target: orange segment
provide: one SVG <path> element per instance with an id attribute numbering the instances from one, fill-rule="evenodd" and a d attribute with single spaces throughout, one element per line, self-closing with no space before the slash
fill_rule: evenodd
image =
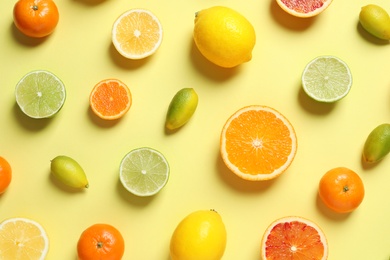
<path id="1" fill-rule="evenodd" d="M 286 218 L 279 219 L 275 221 L 268 227 L 263 236 L 261 244 L 261 252 L 263 260 L 278 260 L 282 259 L 299 260 L 323 260 L 327 259 L 328 253 L 328 247 L 325 235 L 318 225 L 308 220 L 301 217 L 284 217 Z"/>
<path id="2" fill-rule="evenodd" d="M 161 45 L 163 32 L 161 23 L 155 15 L 148 10 L 140 9 L 131 9 L 120 16 L 114 23 L 112 31 L 112 42 L 119 53 L 125 57 L 131 59 L 141 59 L 151 55 L 156 52 L 160 45 Z"/>
<path id="3" fill-rule="evenodd" d="M 276 177 L 286 170 L 292 162 L 295 156 L 297 147 L 297 141 L 294 129 L 288 120 L 281 114 L 272 108 L 263 106 L 248 106 L 239 110 L 228 119 L 223 128 L 221 135 L 221 154 L 226 166 L 241 178 L 254 181 L 271 179 Z"/>
<path id="4" fill-rule="evenodd" d="M 321 13 L 331 4 L 332 0 L 276 0 L 279 5 L 283 10 L 292 15 L 305 18 L 306 17 L 312 17 L 317 15 Z"/>
<path id="5" fill-rule="evenodd" d="M 124 83 L 119 80 L 115 79 L 107 79 L 101 81 L 97 84 L 95 86 L 91 92 L 90 97 L 90 106 L 93 112 L 102 119 L 111 120 L 117 119 L 121 117 L 130 109 L 132 102 L 132 98 L 131 93 L 129 89 Z"/>

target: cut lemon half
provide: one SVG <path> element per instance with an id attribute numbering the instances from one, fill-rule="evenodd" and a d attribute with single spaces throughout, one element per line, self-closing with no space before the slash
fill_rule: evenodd
<path id="1" fill-rule="evenodd" d="M 130 59 L 141 59 L 149 56 L 155 53 L 161 44 L 163 36 L 163 31 L 162 26 L 157 16 L 148 10 L 142 9 L 131 9 L 119 16 L 113 25 L 112 32 L 112 40 L 113 44 L 119 53 L 123 56 Z"/>
<path id="2" fill-rule="evenodd" d="M 43 227 L 38 223 L 32 220 L 24 218 L 13 218 L 3 221 L 0 225 L 0 259 L 25 260 L 25 259 L 36 260 L 44 260 L 47 254 L 49 247 L 49 239 Z"/>
<path id="3" fill-rule="evenodd" d="M 22 77 L 18 83 L 17 83 L 15 91 L 16 101 L 23 113 L 32 118 L 38 119 L 51 117 L 58 113 L 65 101 L 66 97 L 66 90 L 64 85 L 58 77 L 49 71 L 41 70 L 36 70 L 29 73 Z"/>
<path id="4" fill-rule="evenodd" d="M 164 156 L 158 151 L 151 148 L 144 147 L 142 148 L 138 148 L 131 151 L 122 159 L 120 166 L 120 180 L 125 189 L 137 196 L 152 196 L 159 192 L 166 184 L 168 180 L 170 170 L 168 162 Z"/>
<path id="5" fill-rule="evenodd" d="M 297 148 L 297 138 L 293 127 L 289 121 L 280 113 L 274 109 L 269 107 L 257 105 L 253 105 L 239 109 L 228 119 L 223 128 L 220 141 L 220 149 L 222 158 L 228 168 L 238 176 L 244 179 L 254 181 L 259 181 L 272 179 L 278 176 L 286 170 L 292 162 L 295 156 Z"/>
<path id="6" fill-rule="evenodd" d="M 328 103 L 340 100 L 348 94 L 352 86 L 352 74 L 347 64 L 340 59 L 334 56 L 321 56 L 314 59 L 306 65 L 302 75 L 302 85 L 304 90 L 307 94 L 309 96 L 315 100 Z"/>
<path id="7" fill-rule="evenodd" d="M 270 224 L 264 233 L 261 244 L 261 254 L 263 260 L 277 260 L 281 259 L 302 260 L 326 260 L 328 256 L 328 246 L 326 236 L 319 226 L 311 221 L 301 217 L 293 216 L 289 216 L 277 220 Z"/>

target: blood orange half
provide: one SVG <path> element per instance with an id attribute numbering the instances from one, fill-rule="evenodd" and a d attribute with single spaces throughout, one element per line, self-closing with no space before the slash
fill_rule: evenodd
<path id="1" fill-rule="evenodd" d="M 306 18 L 315 16 L 321 13 L 331 4 L 332 0 L 276 0 L 276 1 L 283 10 L 292 15 L 298 17 Z"/>
<path id="2" fill-rule="evenodd" d="M 299 260 L 326 260 L 328 256 L 328 247 L 326 238 L 320 227 L 311 221 L 301 217 L 293 216 L 289 216 L 277 220 L 270 224 L 263 236 L 261 244 L 261 254 L 263 260 L 278 260 L 282 259 Z"/>

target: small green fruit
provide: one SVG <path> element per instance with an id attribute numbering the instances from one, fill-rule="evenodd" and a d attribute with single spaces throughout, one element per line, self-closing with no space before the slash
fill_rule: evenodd
<path id="1" fill-rule="evenodd" d="M 369 163 L 374 163 L 384 158 L 390 151 L 390 124 L 381 124 L 374 129 L 369 135 L 365 143 L 363 151 L 363 160 Z"/>
<path id="2" fill-rule="evenodd" d="M 173 130 L 178 128 L 182 126 L 187 123 L 194 113 L 197 107 L 198 103 L 198 96 L 193 88 L 183 88 L 175 94 L 169 106 L 166 118 L 166 122 L 165 125 L 167 129 Z"/>
<path id="3" fill-rule="evenodd" d="M 377 5 L 369 4 L 369 5 L 362 7 L 359 17 L 359 20 L 363 28 L 371 34 L 376 37 L 385 40 L 390 40 L 390 18 L 388 14 L 384 9 Z"/>
<path id="4" fill-rule="evenodd" d="M 51 162 L 51 171 L 54 176 L 60 181 L 66 185 L 70 187 L 77 188 L 88 188 L 89 184 L 84 171 L 80 165 L 73 159 L 67 156 L 56 156 Z"/>

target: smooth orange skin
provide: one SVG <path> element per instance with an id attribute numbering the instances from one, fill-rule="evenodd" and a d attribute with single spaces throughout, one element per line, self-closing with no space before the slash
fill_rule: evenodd
<path id="1" fill-rule="evenodd" d="M 58 9 L 55 3 L 51 0 L 19 0 L 15 5 L 13 11 L 14 23 L 17 28 L 24 34 L 31 37 L 37 38 L 41 38 L 47 36 L 53 32 L 57 25 L 59 20 L 59 14 Z"/>
<path id="2" fill-rule="evenodd" d="M 326 206 L 338 213 L 346 213 L 351 212 L 359 206 L 363 200 L 365 192 L 363 183 L 361 179 L 358 174 L 348 168 L 342 167 L 331 169 L 331 170 L 324 174 L 320 181 L 319 186 L 319 196 Z"/>
<path id="3" fill-rule="evenodd" d="M 0 194 L 4 193 L 10 184 L 10 183 L 12 179 L 12 170 L 10 164 L 2 157 L 0 157 Z"/>
<path id="4" fill-rule="evenodd" d="M 84 230 L 80 237 L 77 245 L 77 249 L 79 260 L 118 260 L 122 259 L 124 252 L 125 245 L 124 240 L 120 232 L 114 227 L 110 225 L 106 224 L 95 224 Z"/>

